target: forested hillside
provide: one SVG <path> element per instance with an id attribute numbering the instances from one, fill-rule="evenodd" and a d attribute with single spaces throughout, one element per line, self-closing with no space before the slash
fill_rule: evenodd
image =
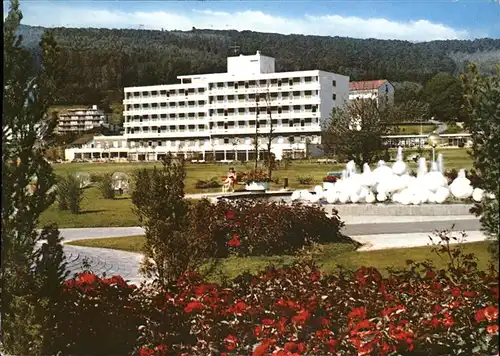
<path id="1" fill-rule="evenodd" d="M 205 30 L 179 31 L 164 31 L 55 28 L 54 35 L 62 50 L 60 67 L 63 80 L 57 98 L 59 104 L 86 104 L 97 103 L 106 97 L 111 101 L 120 101 L 122 87 L 174 83 L 177 75 L 226 71 L 226 56 L 234 54 L 232 46 L 237 45 L 243 54 L 252 54 L 259 50 L 264 54 L 275 57 L 278 71 L 320 69 L 350 76 L 351 80 L 363 80 L 385 78 L 395 82 L 409 81 L 423 84 L 440 71 L 455 75 L 464 66 L 464 62 L 472 58 L 476 61 L 483 62 L 483 71 L 491 71 L 495 62 L 500 62 L 500 39 L 483 39 L 471 41 L 452 40 L 417 43 L 395 40 L 355 39 L 351 38 L 272 34 L 268 33 Z M 21 30 L 27 46 L 35 51 L 39 38 L 45 29 L 38 27 L 22 26 Z"/>

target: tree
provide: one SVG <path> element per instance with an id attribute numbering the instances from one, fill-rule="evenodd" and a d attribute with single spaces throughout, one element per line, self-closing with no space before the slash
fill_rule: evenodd
<path id="1" fill-rule="evenodd" d="M 267 151 L 266 164 L 268 168 L 268 176 L 270 180 L 272 177 L 272 172 L 275 165 L 275 160 L 274 156 L 271 151 L 272 147 L 272 142 L 275 136 L 275 131 L 273 126 L 273 122 L 271 109 L 270 104 L 271 100 L 269 91 L 265 92 L 267 93 L 262 93 L 262 96 L 265 101 L 266 107 L 266 111 L 268 115 L 269 121 L 269 130 L 267 134 Z"/>
<path id="2" fill-rule="evenodd" d="M 472 156 L 474 160 L 474 167 L 482 179 L 482 189 L 495 195 L 494 199 L 485 196 L 482 201 L 475 206 L 474 212 L 481 217 L 481 223 L 484 232 L 494 239 L 493 252 L 498 258 L 499 216 L 500 170 L 499 154 L 500 150 L 500 65 L 497 65 L 497 74 L 492 76 L 485 76 L 480 74 L 475 65 L 471 65 L 466 73 L 461 76 L 465 87 L 465 107 L 470 118 L 464 123 L 471 134 L 473 143 L 472 150 Z"/>
<path id="3" fill-rule="evenodd" d="M 47 303 L 41 297 L 42 287 L 36 271 L 37 255 L 36 247 L 40 237 L 36 230 L 40 214 L 53 203 L 55 178 L 50 164 L 45 160 L 43 155 L 44 141 L 50 137 L 57 122 L 47 115 L 48 109 L 52 102 L 57 85 L 56 76 L 57 72 L 56 67 L 58 49 L 50 32 L 44 34 L 40 43 L 41 53 L 41 67 L 36 69 L 32 54 L 22 47 L 22 37 L 17 34 L 22 18 L 18 0 L 12 0 L 8 14 L 4 22 L 4 66 L 3 70 L 4 88 L 2 123 L 2 203 L 1 212 L 2 222 L 1 247 L 2 266 L 1 270 L 2 290 L 1 312 L 2 316 L 2 345 L 10 354 L 21 355 L 35 355 L 43 353 L 44 323 Z M 34 183 L 34 189 L 27 188 Z"/>
<path id="4" fill-rule="evenodd" d="M 407 102 L 407 101 L 418 100 L 421 94 L 422 86 L 420 83 L 406 81 L 401 83 L 394 83 L 394 103 L 397 105 Z"/>
<path id="5" fill-rule="evenodd" d="M 366 163 L 370 163 L 377 159 L 381 158 L 383 152 L 386 148 L 383 141 L 382 136 L 390 134 L 392 127 L 391 116 L 388 110 L 381 110 L 377 105 L 375 100 L 358 100 L 350 102 L 343 108 L 334 108 L 329 120 L 323 123 L 322 132 L 322 143 L 323 149 L 327 155 L 332 154 L 332 152 L 345 156 L 348 160 L 354 160 L 359 167 Z"/>
<path id="6" fill-rule="evenodd" d="M 422 91 L 422 99 L 426 101 L 429 105 L 430 113 L 437 120 L 448 122 L 462 121 L 465 120 L 465 113 L 463 109 L 463 86 L 459 79 L 451 75 L 443 73 L 440 73 L 433 77 L 424 87 Z"/>
<path id="7" fill-rule="evenodd" d="M 176 280 L 183 272 L 192 267 L 192 252 L 190 248 L 190 237 L 185 233 L 188 226 L 188 204 L 184 197 L 184 180 L 186 175 L 182 160 L 174 159 L 170 153 L 163 160 L 161 170 L 155 167 L 151 170 L 144 169 L 134 172 L 134 182 L 135 188 L 132 194 L 132 201 L 134 205 L 134 211 L 138 216 L 140 224 L 145 230 L 144 258 L 142 270 L 146 276 L 154 276 L 163 287 Z"/>
<path id="8" fill-rule="evenodd" d="M 393 106 L 388 109 L 387 114 L 390 115 L 390 121 L 394 123 L 419 123 L 429 118 L 429 104 L 425 103 L 415 100 L 409 100 L 404 102 L 397 104 Z"/>

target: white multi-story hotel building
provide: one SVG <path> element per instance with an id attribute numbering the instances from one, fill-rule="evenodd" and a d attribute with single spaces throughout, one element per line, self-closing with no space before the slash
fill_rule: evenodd
<path id="1" fill-rule="evenodd" d="M 180 153 L 187 157 L 204 160 L 208 154 L 214 154 L 216 160 L 252 160 L 255 156 L 254 138 L 257 124 L 260 138 L 259 149 L 261 155 L 266 146 L 272 119 L 273 135 L 272 151 L 279 160 L 287 151 L 294 155 L 302 153 L 310 146 L 316 146 L 321 143 L 321 122 L 328 118 L 333 108 L 344 104 L 349 98 L 349 77 L 319 70 L 288 72 L 275 72 L 275 59 L 257 53 L 255 55 L 228 57 L 226 73 L 187 75 L 179 76 L 180 84 L 124 88 L 124 143 L 115 144 L 122 152 L 125 148 L 129 160 L 156 160 L 168 152 Z M 89 147 L 66 150 L 66 159 L 116 158 L 116 155 L 109 155 L 101 148 L 94 147 L 91 153 Z"/>
<path id="2" fill-rule="evenodd" d="M 93 105 L 91 108 L 73 109 L 69 109 L 58 115 L 59 120 L 58 125 L 55 130 L 56 133 L 62 134 L 70 132 L 82 132 L 103 126 L 108 126 L 108 115 L 102 110 L 97 108 L 97 105 Z"/>

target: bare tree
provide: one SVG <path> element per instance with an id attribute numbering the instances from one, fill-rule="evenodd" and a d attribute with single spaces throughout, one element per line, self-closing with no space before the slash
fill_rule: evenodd
<path id="1" fill-rule="evenodd" d="M 259 142 L 259 98 L 257 94 L 255 98 L 256 102 L 256 110 L 255 129 L 256 127 L 254 138 L 254 144 L 255 154 L 254 171 L 257 171 L 258 166 Z"/>
<path id="2" fill-rule="evenodd" d="M 269 90 L 268 90 L 262 95 L 265 101 L 266 105 L 266 110 L 268 115 L 269 121 L 269 130 L 267 134 L 267 157 L 266 161 L 268 168 L 268 175 L 271 180 L 272 172 L 274 166 L 274 158 L 271 152 L 272 142 L 275 136 L 275 131 L 273 125 L 271 106 L 270 104 L 271 100 Z"/>

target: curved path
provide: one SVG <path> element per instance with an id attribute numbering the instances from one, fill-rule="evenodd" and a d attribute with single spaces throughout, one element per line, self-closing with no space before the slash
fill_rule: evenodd
<path id="1" fill-rule="evenodd" d="M 417 217 L 413 216 L 398 216 L 394 217 L 386 216 L 364 216 L 362 217 L 344 217 L 346 224 L 343 233 L 365 245 L 358 250 L 365 251 L 381 249 L 425 246 L 429 244 L 429 236 L 436 230 L 450 229 L 455 223 L 454 231 L 467 231 L 466 242 L 481 241 L 487 239 L 479 230 L 480 225 L 478 219 L 470 216 Z M 89 264 L 92 271 L 101 276 L 104 272 L 107 276 L 119 275 L 133 283 L 138 284 L 143 279 L 138 271 L 142 255 L 135 253 L 102 248 L 91 248 L 64 244 L 69 271 L 73 274 L 81 271 L 85 261 Z M 59 229 L 64 240 L 63 244 L 69 241 L 98 238 L 140 235 L 145 231 L 139 227 L 109 227 L 111 228 Z"/>

